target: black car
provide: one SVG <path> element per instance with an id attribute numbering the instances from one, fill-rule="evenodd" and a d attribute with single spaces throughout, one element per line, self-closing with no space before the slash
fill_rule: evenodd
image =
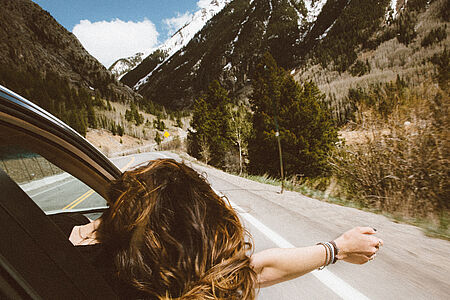
<path id="1" fill-rule="evenodd" d="M 76 210 L 93 218 L 97 217 L 106 207 L 105 196 L 107 183 L 121 176 L 121 171 L 107 158 L 86 140 L 67 125 L 36 105 L 0 85 L 0 244 L 0 299 L 112 299 L 116 297 L 104 280 L 90 265 L 72 245 L 47 215 Z"/>

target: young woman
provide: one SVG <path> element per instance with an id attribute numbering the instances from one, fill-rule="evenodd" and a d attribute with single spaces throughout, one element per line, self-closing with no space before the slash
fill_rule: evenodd
<path id="1" fill-rule="evenodd" d="M 109 209 L 96 221 L 73 227 L 69 238 L 93 263 L 121 298 L 128 299 L 254 299 L 256 289 L 294 278 L 338 260 L 361 264 L 373 258 L 383 242 L 374 236 L 375 231 L 369 227 L 354 228 L 333 241 L 309 247 L 288 249 L 271 249 L 253 254 L 249 235 L 242 225 L 236 213 L 227 201 L 217 195 L 203 177 L 187 165 L 171 160 L 156 160 L 125 174 L 111 185 L 108 201 Z"/>

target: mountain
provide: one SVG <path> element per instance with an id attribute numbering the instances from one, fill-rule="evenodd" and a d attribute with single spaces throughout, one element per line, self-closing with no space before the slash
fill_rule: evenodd
<path id="1" fill-rule="evenodd" d="M 100 63 L 86 51 L 76 37 L 62 26 L 47 12 L 35 3 L 29 0 L 0 0 L 0 83 L 10 89 L 36 103 L 70 125 L 84 136 L 88 127 L 95 128 L 99 122 L 94 107 L 112 108 L 108 101 L 132 102 L 140 101 L 142 97 L 120 82 Z"/>
<path id="2" fill-rule="evenodd" d="M 85 50 L 76 37 L 62 26 L 47 12 L 35 3 L 29 0 L 0 0 L 1 9 L 0 14 L 0 64 L 3 71 L 0 78 L 8 87 L 8 81 L 14 80 L 4 72 L 32 73 L 44 77 L 53 72 L 58 79 L 68 83 L 70 87 L 78 89 L 83 88 L 89 91 L 93 91 L 111 100 L 134 100 L 137 96 L 133 91 L 116 80 L 113 75 Z"/>
<path id="3" fill-rule="evenodd" d="M 316 66 L 338 74 L 347 74 L 352 70 L 370 68 L 367 64 L 359 59 L 360 53 L 374 51 L 382 44 L 390 40 L 398 39 L 400 44 L 408 47 L 408 43 L 414 40 L 414 32 L 416 24 L 421 24 L 417 18 L 423 11 L 446 1 L 408 0 L 271 0 L 234 0 L 228 4 L 217 14 L 207 22 L 188 44 L 174 54 L 158 61 L 152 60 L 151 67 L 145 70 L 139 65 L 121 80 L 134 88 L 147 99 L 155 101 L 174 109 L 182 109 L 190 106 L 195 98 L 207 89 L 208 84 L 216 79 L 235 96 L 247 91 L 255 65 L 266 51 L 270 52 L 280 66 L 293 70 L 293 74 L 307 70 L 311 66 Z M 133 81 L 126 81 L 126 76 L 134 76 Z"/>
<path id="4" fill-rule="evenodd" d="M 140 81 L 139 85 L 145 82 L 147 76 L 155 67 L 187 44 L 199 30 L 201 30 L 208 20 L 212 18 L 216 14 L 231 0 L 211 0 L 209 4 L 194 13 L 188 22 L 187 22 L 165 42 L 157 48 L 149 51 L 151 57 L 149 57 L 140 65 L 138 70 L 135 70 L 131 75 L 125 75 L 122 81 L 131 87 L 135 86 Z M 117 62 L 112 65 L 110 69 L 115 75 L 127 73 L 134 68 L 137 64 L 132 62 L 131 63 L 129 58 L 117 60 L 123 62 L 124 64 L 116 65 Z M 139 57 L 142 62 L 145 53 L 138 53 L 132 57 Z M 157 58 L 155 61 L 155 56 L 159 58 L 161 53 L 164 53 L 164 59 L 160 62 Z M 156 65 L 153 62 L 157 61 Z"/>
<path id="5" fill-rule="evenodd" d="M 234 0 L 208 22 L 184 48 L 173 55 L 156 69 L 139 82 L 146 82 L 135 87 L 145 97 L 160 102 L 172 108 L 179 108 L 189 106 L 193 98 L 203 91 L 212 80 L 217 79 L 230 90 L 235 92 L 246 86 L 256 63 L 265 51 L 269 51 L 280 65 L 285 68 L 292 68 L 298 66 L 319 42 L 327 40 L 336 22 L 346 22 L 347 27 L 353 27 L 370 35 L 375 29 L 371 25 L 384 17 L 389 1 L 346 0 Z M 346 14 L 360 13 L 361 17 L 348 18 Z M 352 38 L 351 46 L 355 47 L 358 41 Z"/>
<path id="6" fill-rule="evenodd" d="M 123 75 L 130 71 L 132 69 L 143 61 L 144 54 L 143 52 L 139 52 L 129 57 L 119 59 L 112 64 L 108 69 L 109 71 L 119 79 L 121 79 Z"/>

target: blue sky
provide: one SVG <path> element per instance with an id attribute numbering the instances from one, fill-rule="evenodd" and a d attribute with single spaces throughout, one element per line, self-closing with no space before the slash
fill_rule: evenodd
<path id="1" fill-rule="evenodd" d="M 157 46 L 163 42 L 189 19 L 195 11 L 208 4 L 211 0 L 79 0 L 32 0 L 49 13 L 68 30 L 74 33 L 86 49 L 103 64 L 107 67 L 117 59 L 123 57 L 128 56 L 140 51 L 148 50 Z"/>

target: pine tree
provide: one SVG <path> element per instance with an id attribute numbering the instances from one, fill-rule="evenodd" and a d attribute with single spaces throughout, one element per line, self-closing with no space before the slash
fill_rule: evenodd
<path id="1" fill-rule="evenodd" d="M 124 129 L 123 125 L 119 124 L 117 126 L 117 134 L 122 137 L 124 134 Z"/>
<path id="2" fill-rule="evenodd" d="M 162 140 L 161 136 L 160 136 L 159 132 L 156 131 L 155 137 L 154 139 L 158 146 L 161 144 Z"/>
<path id="3" fill-rule="evenodd" d="M 327 169 L 326 157 L 337 140 L 337 134 L 328 111 L 322 106 L 323 96 L 315 84 L 310 82 L 300 85 L 281 68 L 279 68 L 270 54 L 266 52 L 261 63 L 257 65 L 253 83 L 253 93 L 250 100 L 253 112 L 253 132 L 249 144 L 250 172 L 262 174 L 267 173 L 273 176 L 280 176 L 280 170 L 278 150 L 275 134 L 278 126 L 283 153 L 284 169 L 286 175 L 300 174 L 309 177 L 323 175 Z"/>
<path id="4" fill-rule="evenodd" d="M 191 128 L 188 133 L 188 140 L 190 145 L 188 151 L 192 156 L 206 160 L 215 166 L 219 167 L 223 166 L 225 155 L 230 146 L 229 132 L 227 124 L 227 112 L 226 107 L 231 101 L 226 90 L 222 87 L 218 81 L 213 81 L 209 86 L 207 94 L 197 100 L 194 105 L 193 118 L 191 124 Z M 207 160 L 204 156 L 208 156 Z"/>
<path id="5" fill-rule="evenodd" d="M 132 102 L 130 106 L 130 110 L 127 109 L 125 112 L 125 119 L 130 122 L 132 122 L 134 121 L 136 126 L 138 126 L 144 123 L 144 118 L 142 114 L 140 113 L 139 112 L 138 107 Z"/>
<path id="6" fill-rule="evenodd" d="M 95 111 L 91 102 L 88 102 L 87 105 L 87 116 L 88 124 L 90 128 L 97 128 L 97 122 L 96 118 Z"/>
<path id="7" fill-rule="evenodd" d="M 183 128 L 183 123 L 181 119 L 181 117 L 177 116 L 176 119 L 176 126 L 180 128 Z"/>

